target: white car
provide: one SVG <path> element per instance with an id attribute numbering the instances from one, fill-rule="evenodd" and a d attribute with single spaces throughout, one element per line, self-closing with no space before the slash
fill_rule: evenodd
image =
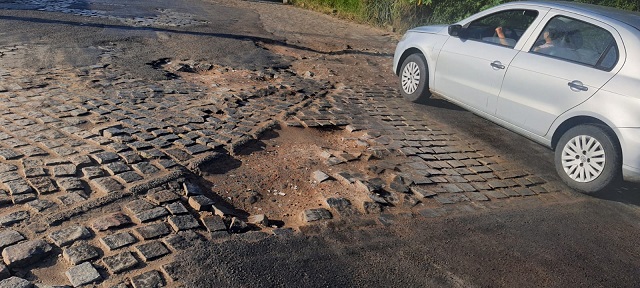
<path id="1" fill-rule="evenodd" d="M 570 2 L 525 1 L 508 3 L 483 11 L 455 24 L 419 27 L 407 32 L 397 46 L 394 57 L 394 72 L 399 76 L 401 92 L 406 99 L 417 102 L 435 93 L 479 115 L 555 150 L 555 167 L 561 178 L 570 186 L 582 192 L 600 191 L 620 178 L 629 181 L 640 182 L 640 14 L 606 7 Z"/>

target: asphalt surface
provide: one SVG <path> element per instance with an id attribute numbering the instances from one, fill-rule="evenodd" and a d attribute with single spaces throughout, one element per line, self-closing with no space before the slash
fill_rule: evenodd
<path id="1" fill-rule="evenodd" d="M 182 269 L 181 280 L 187 287 L 345 287 L 349 286 L 402 287 L 637 287 L 640 282 L 640 250 L 636 242 L 640 234 L 640 193 L 637 185 L 624 184 L 593 196 L 585 196 L 569 192 L 566 196 L 572 200 L 551 204 L 538 201 L 520 202 L 508 207 L 439 218 L 396 218 L 390 226 L 363 227 L 340 223 L 337 229 L 321 229 L 317 234 L 271 237 L 256 241 L 228 241 L 221 243 L 203 242 L 176 257 Z M 133 2 L 118 0 L 79 2 L 77 6 L 102 5 L 121 15 L 145 15 L 158 8 L 169 8 L 197 15 L 210 23 L 188 29 L 172 27 L 161 28 L 131 27 L 114 20 L 26 10 L 5 10 L 20 8 L 11 1 L 0 1 L 0 45 L 20 43 L 42 43 L 40 54 L 30 55 L 17 65 L 33 68 L 49 68 L 61 65 L 85 66 L 93 63 L 101 45 L 115 45 L 124 52 L 111 64 L 140 77 L 163 80 L 166 75 L 146 64 L 161 58 L 188 59 L 216 59 L 217 64 L 251 69 L 287 65 L 290 60 L 259 47 L 256 42 L 280 42 L 261 27 L 259 15 L 254 11 L 194 0 Z M 415 105 L 427 115 L 478 142 L 490 145 L 502 157 L 506 157 L 539 174 L 553 177 L 552 151 L 512 133 L 442 100 L 432 100 L 425 105 Z"/>

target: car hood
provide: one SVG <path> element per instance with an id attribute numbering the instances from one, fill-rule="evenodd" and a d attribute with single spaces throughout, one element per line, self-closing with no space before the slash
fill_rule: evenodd
<path id="1" fill-rule="evenodd" d="M 423 26 L 414 28 L 408 31 L 410 32 L 425 33 L 436 34 L 440 33 L 448 27 L 450 25 L 433 25 L 429 26 Z"/>

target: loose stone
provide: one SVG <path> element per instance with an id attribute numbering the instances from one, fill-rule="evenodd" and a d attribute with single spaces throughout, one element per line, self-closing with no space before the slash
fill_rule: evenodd
<path id="1" fill-rule="evenodd" d="M 16 231 L 12 230 L 5 230 L 1 232 L 0 233 L 0 250 L 1 250 L 8 246 L 12 245 L 21 241 L 25 239 L 23 235 Z"/>
<path id="2" fill-rule="evenodd" d="M 33 240 L 13 245 L 6 248 L 2 251 L 2 256 L 5 264 L 11 267 L 21 267 L 29 265 L 46 257 L 53 249 L 50 244 L 49 244 L 43 240 Z"/>
<path id="3" fill-rule="evenodd" d="M 162 277 L 159 271 L 153 270 L 148 272 L 147 272 L 131 278 L 131 281 L 134 288 L 149 288 L 162 287 L 164 286 L 164 282 Z"/>
<path id="4" fill-rule="evenodd" d="M 332 215 L 331 212 L 326 209 L 322 208 L 316 208 L 314 209 L 308 209 L 304 211 L 303 210 L 302 217 L 304 222 L 311 222 L 326 219 L 332 219 Z"/>
<path id="5" fill-rule="evenodd" d="M 68 270 L 65 274 L 68 278 L 72 285 L 75 287 L 93 283 L 102 279 L 98 271 L 93 266 L 90 262 L 85 262 L 81 264 L 76 266 L 75 266 Z"/>
<path id="6" fill-rule="evenodd" d="M 104 216 L 94 220 L 93 224 L 93 228 L 99 231 L 104 231 L 112 228 L 116 228 L 124 225 L 131 224 L 131 220 L 125 214 L 117 212 L 119 213 L 114 213 L 110 215 Z"/>
<path id="7" fill-rule="evenodd" d="M 207 197 L 203 195 L 196 195 L 189 197 L 189 204 L 191 207 L 197 211 L 207 211 L 211 209 L 211 205 L 213 205 L 214 201 Z"/>

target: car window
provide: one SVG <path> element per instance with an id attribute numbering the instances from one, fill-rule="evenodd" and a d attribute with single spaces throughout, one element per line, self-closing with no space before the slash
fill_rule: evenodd
<path id="1" fill-rule="evenodd" d="M 605 29 L 589 23 L 563 16 L 556 16 L 549 21 L 538 37 L 530 52 L 541 54 L 590 66 L 603 70 L 611 70 L 618 60 L 618 49 L 615 40 L 611 34 Z"/>
<path id="2" fill-rule="evenodd" d="M 516 10 L 508 10 L 495 13 L 476 20 L 468 24 L 465 30 L 467 39 L 475 40 L 495 44 L 513 47 L 538 15 L 538 11 L 534 10 L 529 10 L 520 9 Z M 501 30 L 503 35 L 498 32 L 497 27 Z"/>

